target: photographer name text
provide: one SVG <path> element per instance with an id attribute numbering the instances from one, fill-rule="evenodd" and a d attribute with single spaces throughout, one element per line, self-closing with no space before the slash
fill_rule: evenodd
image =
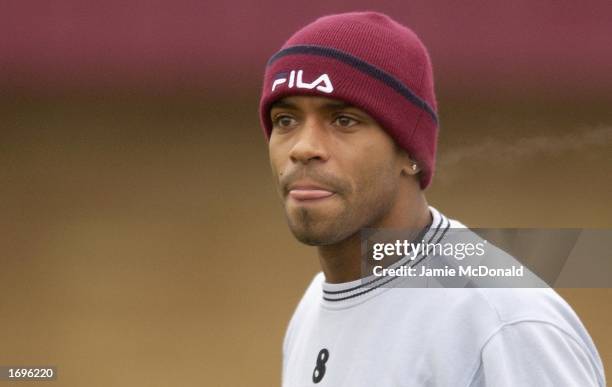
<path id="1" fill-rule="evenodd" d="M 402 266 L 394 268 L 385 268 L 382 266 L 375 266 L 372 271 L 375 276 L 408 277 L 498 277 L 523 277 L 524 273 L 524 268 L 522 265 L 505 268 L 490 268 L 484 265 L 472 266 L 461 266 L 457 268 L 446 266 L 442 268 L 433 268 L 424 266 L 416 267 Z"/>

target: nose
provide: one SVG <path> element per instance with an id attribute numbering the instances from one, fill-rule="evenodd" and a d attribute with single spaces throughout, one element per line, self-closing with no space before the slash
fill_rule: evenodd
<path id="1" fill-rule="evenodd" d="M 289 155 L 291 160 L 296 163 L 301 163 L 306 164 L 314 160 L 325 161 L 329 159 L 328 145 L 329 140 L 329 136 L 323 124 L 317 120 L 313 119 L 306 121 L 302 127 L 296 135 L 295 143 L 294 143 Z"/>

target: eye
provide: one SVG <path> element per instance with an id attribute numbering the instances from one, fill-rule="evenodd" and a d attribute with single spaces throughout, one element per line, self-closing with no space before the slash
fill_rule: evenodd
<path id="1" fill-rule="evenodd" d="M 353 126 L 359 123 L 360 122 L 350 116 L 344 115 L 340 115 L 336 117 L 335 116 L 334 123 L 335 124 L 343 128 L 348 128 Z"/>
<path id="2" fill-rule="evenodd" d="M 273 125 L 274 127 L 283 128 L 289 128 L 296 125 L 297 124 L 297 120 L 291 116 L 285 114 L 281 114 L 276 116 L 273 118 Z"/>

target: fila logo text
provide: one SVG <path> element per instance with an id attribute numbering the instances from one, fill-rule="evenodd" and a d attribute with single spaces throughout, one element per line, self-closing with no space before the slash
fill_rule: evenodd
<path id="1" fill-rule="evenodd" d="M 282 76 L 282 77 L 275 79 L 272 85 L 272 91 L 274 91 L 276 87 L 283 84 L 288 81 L 287 87 L 290 88 L 296 87 L 297 88 L 313 89 L 315 88 L 320 91 L 326 93 L 330 93 L 334 90 L 330 79 L 327 74 L 323 74 L 310 83 L 303 81 L 303 70 L 292 70 L 289 74 L 289 79 L 286 78 L 286 73 L 276 74 Z"/>

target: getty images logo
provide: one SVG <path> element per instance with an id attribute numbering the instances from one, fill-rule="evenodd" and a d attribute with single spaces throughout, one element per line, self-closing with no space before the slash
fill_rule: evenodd
<path id="1" fill-rule="evenodd" d="M 330 93 L 334 90 L 330 79 L 327 74 L 322 74 L 312 82 L 303 82 L 303 70 L 293 70 L 289 74 L 288 83 L 287 87 L 290 88 L 296 87 L 297 88 L 313 89 L 315 88 L 320 91 L 326 93 Z M 276 73 L 275 79 L 272 85 L 272 91 L 274 91 L 276 87 L 287 82 L 287 73 Z"/>

